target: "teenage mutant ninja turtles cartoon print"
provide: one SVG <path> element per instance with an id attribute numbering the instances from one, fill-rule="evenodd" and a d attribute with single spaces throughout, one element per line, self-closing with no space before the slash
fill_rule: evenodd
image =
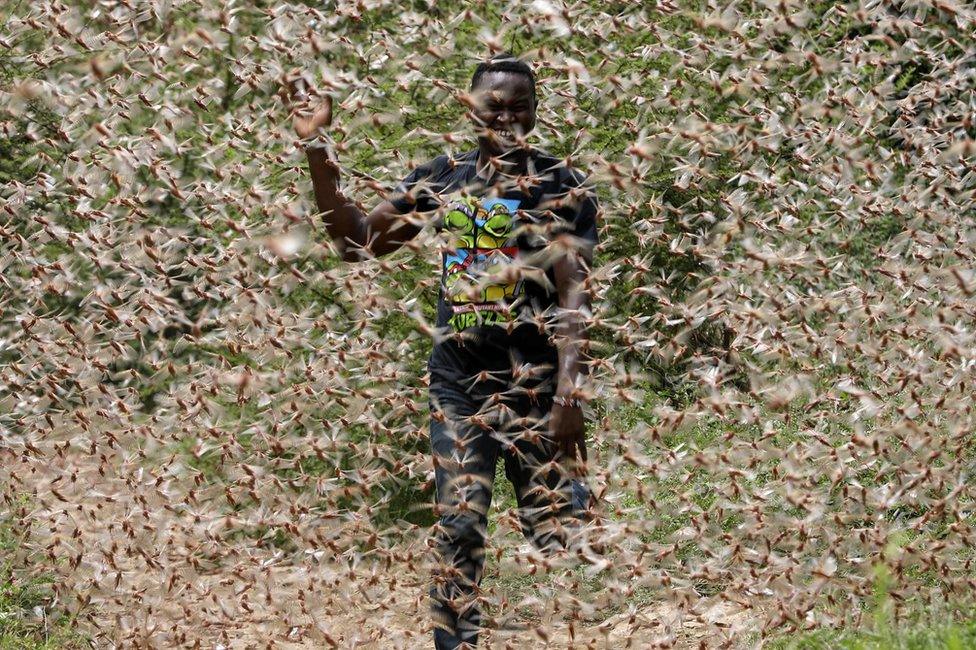
<path id="1" fill-rule="evenodd" d="M 519 200 L 467 197 L 449 205 L 444 218 L 444 227 L 452 237 L 452 249 L 443 255 L 443 290 L 445 299 L 452 308 L 450 324 L 456 332 L 475 325 L 491 325 L 507 322 L 511 319 L 508 303 L 522 293 L 522 281 L 517 279 L 502 280 L 501 276 L 518 255 L 518 248 L 513 233 L 513 223 Z"/>

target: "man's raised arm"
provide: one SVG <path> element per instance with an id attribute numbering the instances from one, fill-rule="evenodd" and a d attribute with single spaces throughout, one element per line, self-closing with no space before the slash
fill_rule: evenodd
<path id="1" fill-rule="evenodd" d="M 312 180 L 316 203 L 325 225 L 344 261 L 357 261 L 390 253 L 418 234 L 422 225 L 400 212 L 389 200 L 383 200 L 367 215 L 352 201 L 343 195 L 339 189 L 339 165 L 331 148 L 322 144 L 310 144 L 305 148 Z M 310 117 L 305 117 L 296 110 L 293 116 L 293 126 L 297 135 L 305 142 L 324 132 L 331 126 L 333 110 L 331 97 L 326 96 Z M 302 79 L 287 79 L 288 98 L 294 103 L 301 101 L 307 103 Z"/>

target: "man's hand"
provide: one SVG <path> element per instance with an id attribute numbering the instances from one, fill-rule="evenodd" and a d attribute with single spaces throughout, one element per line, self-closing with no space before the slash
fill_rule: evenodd
<path id="1" fill-rule="evenodd" d="M 579 451 L 579 456 L 584 464 L 587 460 L 587 455 L 585 443 L 585 427 L 583 411 L 580 407 L 564 406 L 554 403 L 550 416 L 550 433 L 558 448 L 562 453 L 563 458 L 571 467 L 575 467 L 577 458 L 577 448 Z"/>
<path id="2" fill-rule="evenodd" d="M 364 213 L 361 204 L 346 197 L 339 189 L 341 168 L 327 137 L 323 146 L 303 144 L 308 161 L 317 208 L 332 240 L 344 261 L 359 261 L 365 258 L 384 255 L 395 250 L 418 233 L 422 226 L 414 221 L 404 219 L 395 205 L 388 200 L 381 201 L 368 215 Z M 332 126 L 333 101 L 327 94 L 314 92 L 310 79 L 293 69 L 281 79 L 280 95 L 289 109 L 293 127 L 299 138 L 306 140 L 327 131 Z"/>
<path id="3" fill-rule="evenodd" d="M 333 108 L 332 98 L 328 95 L 318 96 L 311 88 L 311 83 L 304 77 L 295 71 L 285 76 L 283 94 L 291 109 L 293 127 L 299 138 L 304 139 L 314 136 L 322 128 L 328 128 L 332 124 Z"/>

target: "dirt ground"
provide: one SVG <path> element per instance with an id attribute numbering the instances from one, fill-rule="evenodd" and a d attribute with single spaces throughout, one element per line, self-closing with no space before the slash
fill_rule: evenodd
<path id="1" fill-rule="evenodd" d="M 58 594 L 50 609 L 78 613 L 80 630 L 93 639 L 95 647 L 306 648 L 432 648 L 426 593 L 425 549 L 419 539 L 387 550 L 381 563 L 359 555 L 336 556 L 327 550 L 287 554 L 273 547 L 234 538 L 233 530 L 249 522 L 208 510 L 207 487 L 176 479 L 161 480 L 117 444 L 91 452 L 75 438 L 70 446 L 46 440 L 37 453 L 3 452 L 2 462 L 5 493 L 26 495 L 30 533 L 21 551 L 52 573 Z M 756 615 L 717 598 L 702 599 L 684 614 L 673 603 L 653 603 L 604 617 L 597 610 L 575 625 L 553 612 L 546 625 L 520 618 L 512 607 L 500 628 L 483 630 L 482 648 L 559 648 L 748 647 Z M 298 532 L 310 537 L 316 533 L 313 522 Z M 502 551 L 507 558 L 520 551 L 515 545 Z M 247 515 L 257 520 L 270 516 L 259 511 Z M 547 603 L 537 603 L 537 610 L 546 611 Z"/>

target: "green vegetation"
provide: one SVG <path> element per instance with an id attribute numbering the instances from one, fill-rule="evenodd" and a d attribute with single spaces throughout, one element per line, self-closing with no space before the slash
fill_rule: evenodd
<path id="1" fill-rule="evenodd" d="M 967 623 L 949 624 L 929 620 L 913 626 L 889 627 L 877 632 L 860 632 L 825 630 L 773 640 L 768 646 L 772 650 L 967 650 L 976 646 L 976 620 Z"/>
<path id="2" fill-rule="evenodd" d="M 8 519 L 0 513 L 0 650 L 68 650 L 88 647 L 84 637 L 75 630 L 73 619 L 59 612 L 57 607 L 53 606 L 51 586 L 53 577 L 44 573 L 28 575 L 26 569 L 33 561 L 15 561 L 23 537 L 12 528 Z"/>
<path id="3" fill-rule="evenodd" d="M 463 15 L 470 2 L 350 3 L 340 38 L 311 48 L 280 2 L 245 3 L 226 13 L 196 2 L 133 17 L 143 43 L 170 43 L 164 53 L 108 44 L 103 80 L 89 72 L 91 54 L 74 49 L 42 66 L 35 55 L 51 45 L 43 28 L 28 29 L 0 54 L 0 86 L 14 101 L 3 115 L 0 179 L 5 194 L 27 186 L 27 202 L 0 216 L 5 256 L 0 340 L 27 331 L 22 314 L 38 317 L 37 337 L 67 341 L 57 355 L 20 343 L 0 349 L 0 368 L 22 360 L 15 397 L 39 397 L 46 378 L 51 412 L 144 426 L 158 436 L 144 462 L 149 473 L 176 465 L 193 478 L 216 516 L 274 512 L 268 493 L 310 502 L 309 509 L 357 520 L 355 534 L 334 543 L 352 555 L 365 549 L 360 530 L 405 537 L 432 523 L 423 376 L 431 342 L 418 321 L 432 322 L 437 285 L 429 251 L 405 252 L 353 269 L 323 252 L 324 232 L 310 205 L 304 161 L 292 148 L 275 74 L 297 66 L 318 79 L 339 71 L 337 136 L 349 186 L 389 187 L 415 163 L 470 145 L 462 104 L 455 100 L 492 35 L 517 52 L 538 52 L 541 105 L 537 144 L 590 168 L 605 213 L 595 267 L 602 273 L 591 333 L 607 392 L 592 400 L 591 446 L 605 464 L 606 516 L 646 548 L 645 567 L 687 581 L 697 596 L 719 595 L 753 569 L 774 573 L 773 559 L 792 567 L 798 591 L 811 586 L 810 564 L 831 560 L 843 585 L 784 625 L 802 629 L 805 615 L 840 611 L 848 594 L 863 606 L 857 630 L 795 632 L 773 641 L 780 648 L 965 648 L 976 644 L 976 628 L 962 611 L 931 625 L 923 596 L 898 591 L 905 583 L 972 600 L 958 588 L 972 577 L 972 552 L 961 545 L 974 521 L 971 492 L 942 504 L 973 459 L 975 443 L 939 413 L 953 390 L 967 396 L 965 349 L 972 309 L 963 298 L 961 316 L 944 307 L 960 293 L 940 284 L 958 266 L 968 270 L 969 226 L 941 233 L 935 215 L 956 210 L 938 190 L 946 169 L 916 171 L 919 146 L 909 144 L 913 93 L 964 50 L 932 16 L 891 26 L 885 6 L 870 21 L 834 2 L 805 3 L 802 26 L 779 22 L 791 3 L 744 3 L 741 34 L 702 19 L 716 3 L 692 2 L 673 12 L 634 2 L 576 2 L 567 33 L 511 27 L 543 18 L 498 4 L 477 5 L 478 20 Z M 51 577 L 15 560 L 20 538 L 0 528 L 0 647 L 72 647 L 72 621 L 49 611 Z M 592 598 L 622 576 L 580 569 L 560 578 L 501 571 L 490 558 L 485 585 L 510 602 L 558 588 Z M 220 539 L 293 554 L 304 550 L 285 526 L 298 510 L 241 524 Z M 53 80 L 79 95 L 102 96 L 104 113 L 61 114 L 33 82 Z M 660 596 L 647 577 L 591 616 L 598 620 Z M 274 259 L 261 249 L 262 238 L 291 228 L 308 240 L 292 259 Z M 79 354 L 101 345 L 106 370 L 88 390 L 72 377 Z M 96 31 L 117 29 L 112 13 L 76 5 L 63 20 Z M 497 514 L 515 508 L 515 497 L 499 464 L 489 533 L 497 533 Z M 570 91 L 566 71 L 576 58 L 593 80 Z M 924 130 L 938 133 L 955 111 L 940 107 Z M 932 214 L 914 208 L 932 191 Z M 24 9 L 20 4 L 0 9 L 2 21 Z M 974 136 L 971 118 L 952 137 Z M 139 411 L 126 421 L 117 404 Z"/>

